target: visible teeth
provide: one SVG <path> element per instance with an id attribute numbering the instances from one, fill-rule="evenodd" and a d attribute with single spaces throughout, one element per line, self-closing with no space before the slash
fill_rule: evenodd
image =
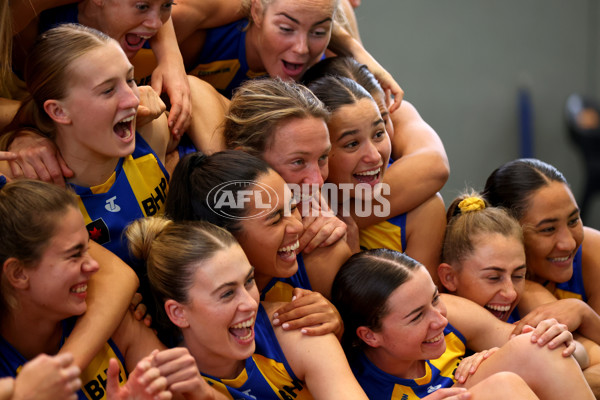
<path id="1" fill-rule="evenodd" d="M 139 35 L 139 37 L 146 40 L 152 38 L 152 36 L 149 36 Z"/>
<path id="2" fill-rule="evenodd" d="M 230 327 L 234 329 L 239 329 L 248 328 L 252 327 L 254 323 L 254 318 L 251 318 L 251 319 L 244 322 L 239 323 L 232 326 Z"/>
<path id="3" fill-rule="evenodd" d="M 87 285 L 82 285 L 76 288 L 72 289 L 71 288 L 71 292 L 78 293 L 82 293 L 87 291 Z"/>
<path id="4" fill-rule="evenodd" d="M 291 245 L 286 246 L 279 249 L 278 252 L 288 252 L 295 251 L 298 247 L 299 249 L 299 241 L 297 240 L 296 242 Z"/>
<path id="5" fill-rule="evenodd" d="M 429 340 L 426 340 L 425 343 L 431 343 L 436 342 L 440 340 L 444 337 L 444 333 L 442 332 L 437 336 Z"/>
<path id="6" fill-rule="evenodd" d="M 373 170 L 369 171 L 361 172 L 354 174 L 357 175 L 362 175 L 366 176 L 375 175 L 379 173 L 380 171 L 379 167 L 378 169 Z"/>
<path id="7" fill-rule="evenodd" d="M 502 305 L 486 305 L 486 308 L 488 308 L 495 311 L 504 312 L 509 311 L 511 307 L 510 305 L 500 306 Z"/>
<path id="8" fill-rule="evenodd" d="M 134 118 L 133 114 L 132 116 L 125 118 L 118 123 L 126 123 L 131 122 Z"/>
<path id="9" fill-rule="evenodd" d="M 567 257 L 553 258 L 549 259 L 553 262 L 563 262 L 567 261 L 570 257 L 571 256 L 565 256 Z"/>

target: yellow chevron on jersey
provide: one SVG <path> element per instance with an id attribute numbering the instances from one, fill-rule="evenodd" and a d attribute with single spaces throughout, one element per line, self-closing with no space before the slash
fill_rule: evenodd
<path id="1" fill-rule="evenodd" d="M 301 252 L 297 257 L 298 269 L 296 273 L 290 277 L 286 278 L 274 278 L 265 286 L 261 292 L 261 301 L 276 302 L 289 302 L 292 300 L 294 287 L 308 290 L 312 290 Z"/>
<path id="2" fill-rule="evenodd" d="M 406 214 L 402 214 L 397 216 L 370 226 L 359 231 L 359 243 L 362 250 L 381 248 L 385 248 L 395 250 L 400 252 L 404 252 L 406 247 Z"/>
<path id="3" fill-rule="evenodd" d="M 573 298 L 578 299 L 583 301 L 583 298 L 581 294 L 557 288 L 556 287 L 553 293 L 554 295 L 557 299 L 568 299 Z"/>
<path id="4" fill-rule="evenodd" d="M 419 399 L 419 398 L 410 387 L 396 385 L 392 393 L 390 400 L 398 400 Z"/>
<path id="5" fill-rule="evenodd" d="M 431 364 L 440 370 L 440 375 L 451 379 L 455 381 L 454 377 L 454 373 L 458 365 L 466 353 L 466 347 L 463 339 L 457 336 L 456 332 L 453 331 L 445 336 L 446 350 L 442 356 L 435 360 L 430 360 Z M 429 367 L 429 372 L 431 375 L 431 370 Z M 418 384 L 420 380 L 416 380 Z"/>
<path id="6" fill-rule="evenodd" d="M 262 299 L 268 302 L 289 302 L 292 300 L 294 287 L 289 283 L 281 281 L 277 281 L 264 295 Z"/>
<path id="7" fill-rule="evenodd" d="M 235 76 L 240 68 L 240 61 L 237 59 L 229 59 L 227 60 L 220 60 L 196 66 L 189 74 L 197 77 L 209 83 L 217 89 L 225 90 L 233 80 Z"/>

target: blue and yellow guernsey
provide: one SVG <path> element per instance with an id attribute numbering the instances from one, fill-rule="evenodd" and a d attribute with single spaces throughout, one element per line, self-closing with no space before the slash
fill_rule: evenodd
<path id="1" fill-rule="evenodd" d="M 125 362 L 123 356 L 113 341 L 109 339 L 100 351 L 96 355 L 85 370 L 81 374 L 82 387 L 77 393 L 79 400 L 101 400 L 106 399 L 106 393 L 107 371 L 110 358 L 117 358 L 120 370 L 119 375 L 120 385 L 124 385 L 127 379 L 127 373 L 124 366 Z M 20 371 L 22 367 L 28 360 L 0 335 L 0 377 L 16 377 Z M 63 321 L 63 331 L 60 346 L 62 346 L 74 327 L 77 318 L 73 317 Z"/>
<path id="2" fill-rule="evenodd" d="M 203 373 L 205 380 L 217 390 L 233 400 L 246 399 L 275 400 L 308 400 L 313 398 L 303 382 L 296 377 L 288 363 L 278 342 L 266 312 L 261 304 L 257 313 L 255 328 L 255 337 L 256 347 L 255 354 L 246 360 L 244 369 L 235 379 L 220 379 Z"/>
<path id="3" fill-rule="evenodd" d="M 423 377 L 416 379 L 403 379 L 389 374 L 376 367 L 364 354 L 360 354 L 352 365 L 353 371 L 358 381 L 370 399 L 387 400 L 414 400 L 423 398 L 441 388 L 446 388 L 455 385 L 454 372 L 465 354 L 466 349 L 464 336 L 452 326 L 448 324 L 444 331 L 445 335 L 446 350 L 442 356 L 435 360 L 426 360 L 425 365 L 426 372 Z"/>
<path id="4" fill-rule="evenodd" d="M 294 275 L 288 278 L 273 278 L 261 292 L 261 301 L 276 302 L 291 302 L 294 288 L 300 288 L 310 290 L 312 290 L 303 260 L 302 255 L 297 254 L 298 270 Z"/>
<path id="5" fill-rule="evenodd" d="M 188 75 L 193 75 L 208 82 L 227 98 L 231 98 L 233 90 L 239 86 L 246 80 L 268 75 L 264 73 L 258 73 L 251 71 L 247 63 L 246 50 L 246 27 L 249 21 L 244 19 L 223 26 L 207 30 L 204 44 L 201 52 L 195 61 L 195 66 L 188 71 Z"/>
<path id="6" fill-rule="evenodd" d="M 379 223 L 370 226 L 359 231 L 359 241 L 361 249 L 365 250 L 381 248 L 386 248 L 401 252 L 404 252 L 406 248 L 406 214 L 401 214 Z"/>
<path id="7" fill-rule="evenodd" d="M 83 215 L 90 238 L 113 252 L 126 262 L 132 264 L 126 242 L 122 236 L 123 231 L 128 224 L 137 219 L 145 217 L 162 215 L 167 194 L 169 174 L 152 149 L 140 135 L 136 133 L 136 145 L 133 154 L 119 160 L 118 164 L 110 178 L 103 184 L 89 188 L 70 184 L 79 198 L 79 208 Z"/>

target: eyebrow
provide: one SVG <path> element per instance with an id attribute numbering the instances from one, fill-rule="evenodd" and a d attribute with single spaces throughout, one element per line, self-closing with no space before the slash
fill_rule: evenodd
<path id="1" fill-rule="evenodd" d="M 113 77 L 108 79 L 96 85 L 93 89 L 95 89 L 104 85 L 112 82 L 119 79 L 118 77 Z M 132 66 L 128 69 L 127 76 L 128 76 L 133 74 L 134 67 Z"/>
<path id="2" fill-rule="evenodd" d="M 237 283 L 236 281 L 229 281 L 231 282 L 226 282 L 220 285 L 214 290 L 213 289 L 212 294 L 214 294 L 227 287 L 234 287 L 238 284 Z M 255 268 L 251 266 L 250 270 L 246 276 L 244 280 L 244 281 L 248 280 L 253 273 Z"/>
<path id="3" fill-rule="evenodd" d="M 65 254 L 69 254 L 81 251 L 82 250 L 85 248 L 85 245 L 81 243 L 78 243 L 67 249 L 62 253 Z"/>
<path id="4" fill-rule="evenodd" d="M 557 222 L 558 220 L 558 218 L 550 218 L 540 221 L 537 225 L 536 223 L 535 227 L 538 227 L 544 224 L 549 223 Z M 569 218 L 575 215 L 581 211 L 577 208 L 576 208 L 569 214 L 568 218 Z"/>
<path id="5" fill-rule="evenodd" d="M 283 208 L 281 207 L 274 210 L 267 215 L 266 220 L 270 220 L 274 218 L 279 215 L 283 215 Z"/>
<path id="6" fill-rule="evenodd" d="M 347 136 L 356 134 L 360 131 L 357 129 L 353 129 L 355 130 L 349 130 L 344 132 L 337 140 L 338 142 L 345 138 Z M 384 120 L 381 118 L 379 118 L 372 123 L 373 128 L 374 127 L 380 124 L 384 124 Z"/>
<path id="7" fill-rule="evenodd" d="M 425 305 L 423 305 L 413 310 L 403 317 L 403 319 L 406 319 L 417 313 L 421 312 L 425 307 Z M 432 300 L 438 295 L 439 291 L 436 285 L 432 298 Z"/>
<path id="8" fill-rule="evenodd" d="M 293 22 L 297 24 L 300 24 L 299 20 L 296 19 L 292 17 L 286 13 L 285 12 L 281 12 L 281 13 L 275 15 L 277 15 L 284 16 Z M 312 26 L 316 26 L 326 22 L 328 21 L 332 21 L 332 17 L 328 17 L 324 19 L 313 24 Z"/>
<path id="9" fill-rule="evenodd" d="M 484 271 L 490 271 L 501 272 L 505 272 L 506 270 L 505 268 L 490 266 L 491 267 L 486 267 L 481 270 Z M 526 267 L 525 265 L 522 265 L 516 268 L 515 267 L 515 271 L 523 269 L 527 268 Z"/>

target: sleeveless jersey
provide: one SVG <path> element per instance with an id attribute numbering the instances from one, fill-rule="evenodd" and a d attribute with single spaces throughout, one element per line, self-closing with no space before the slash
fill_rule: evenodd
<path id="1" fill-rule="evenodd" d="M 106 399 L 106 383 L 107 377 L 106 372 L 111 358 L 116 358 L 118 362 L 120 371 L 119 376 L 120 384 L 123 385 L 127 379 L 127 373 L 124 367 L 125 361 L 123 356 L 113 341 L 110 338 L 98 354 L 97 353 L 91 362 L 81 375 L 82 387 L 77 393 L 79 400 L 99 400 Z M 0 336 L 0 377 L 16 377 L 24 364 L 28 361 L 13 346 Z M 60 346 L 62 346 L 74 327 L 77 318 L 73 317 L 63 321 L 63 334 L 61 340 Z"/>
<path id="2" fill-rule="evenodd" d="M 385 248 L 403 252 L 406 248 L 406 214 L 402 214 L 360 230 L 359 237 L 360 249 L 365 250 L 380 248 Z"/>
<path id="3" fill-rule="evenodd" d="M 422 377 L 417 379 L 404 379 L 396 377 L 383 371 L 376 367 L 362 352 L 352 364 L 353 371 L 358 381 L 370 399 L 385 400 L 411 400 L 420 399 L 441 388 L 446 388 L 454 385 L 454 371 L 464 356 L 466 351 L 464 336 L 452 326 L 448 324 L 444 331 L 446 344 L 446 352 L 438 359 L 425 361 L 426 374 Z"/>
<path id="4" fill-rule="evenodd" d="M 122 238 L 122 232 L 128 224 L 137 219 L 145 217 L 162 215 L 167 192 L 169 175 L 164 167 L 154 152 L 142 137 L 136 132 L 136 145 L 133 154 L 120 159 L 114 172 L 106 182 L 100 185 L 89 188 L 71 184 L 79 198 L 79 206 L 84 218 L 91 239 L 109 249 L 127 263 L 133 264 L 128 250 L 126 241 Z"/>
<path id="5" fill-rule="evenodd" d="M 261 301 L 276 302 L 288 302 L 292 300 L 292 293 L 294 288 L 300 288 L 310 290 L 312 290 L 303 260 L 302 255 L 297 254 L 298 270 L 294 275 L 288 278 L 273 278 L 262 291 L 260 297 Z"/>
<path id="6" fill-rule="evenodd" d="M 244 19 L 219 27 L 207 30 L 205 41 L 202 50 L 195 63 L 195 67 L 188 71 L 188 74 L 195 76 L 208 82 L 227 98 L 231 98 L 233 90 L 239 86 L 246 80 L 261 76 L 266 76 L 266 73 L 256 73 L 251 71 L 247 63 L 246 50 L 246 32 L 244 28 L 248 25 L 248 20 Z"/>
<path id="7" fill-rule="evenodd" d="M 235 379 L 220 379 L 203 373 L 206 381 L 217 390 L 233 400 L 244 399 L 277 400 L 303 400 L 313 399 L 304 383 L 295 376 L 285 357 L 276 337 L 266 312 L 260 304 L 257 314 L 257 318 L 255 326 L 255 337 L 256 347 L 255 354 L 246 360 L 244 369 Z"/>

